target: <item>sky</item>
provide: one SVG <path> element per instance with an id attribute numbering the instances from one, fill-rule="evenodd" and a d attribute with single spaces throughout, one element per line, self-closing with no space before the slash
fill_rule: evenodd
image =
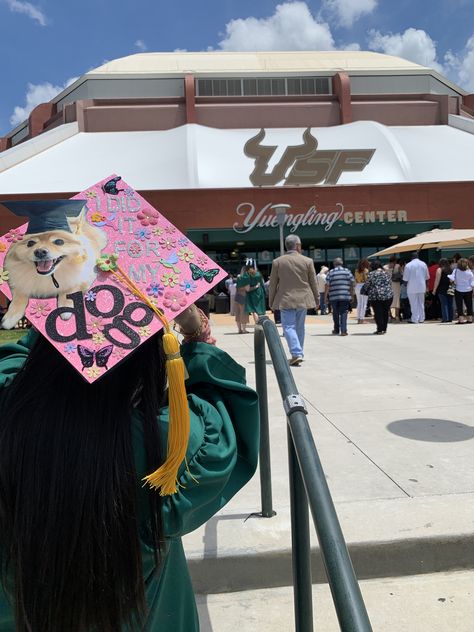
<path id="1" fill-rule="evenodd" d="M 29 111 L 39 103 L 48 101 L 76 78 L 107 61 L 140 52 L 225 50 L 231 51 L 280 50 L 370 50 L 399 56 L 420 64 L 434 68 L 468 91 L 474 93 L 474 0 L 297 0 L 276 2 L 271 0 L 176 0 L 172 2 L 160 0 L 83 0 L 79 3 L 62 0 L 0 0 L 0 137 L 27 118 Z"/>

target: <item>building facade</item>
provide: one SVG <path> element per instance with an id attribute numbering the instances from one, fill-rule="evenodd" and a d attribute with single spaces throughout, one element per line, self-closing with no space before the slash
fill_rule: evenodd
<path id="1" fill-rule="evenodd" d="M 474 148 L 474 97 L 432 70 L 395 57 L 366 52 L 337 52 L 233 53 L 144 53 L 112 61 L 84 75 L 51 102 L 37 106 L 28 119 L 0 140 L 0 197 L 7 198 L 68 197 L 110 174 L 119 174 L 220 264 L 234 272 L 245 257 L 255 257 L 265 272 L 279 252 L 279 234 L 274 208 L 286 205 L 285 235 L 296 231 L 317 267 L 341 255 L 350 265 L 381 248 L 434 227 L 472 227 L 474 207 L 474 176 L 470 161 Z M 0 206 L 0 228 L 4 233 L 16 220 Z"/>

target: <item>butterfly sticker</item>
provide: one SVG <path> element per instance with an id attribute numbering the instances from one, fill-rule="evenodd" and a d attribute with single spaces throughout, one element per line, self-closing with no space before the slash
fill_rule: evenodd
<path id="1" fill-rule="evenodd" d="M 102 187 L 104 193 L 114 195 L 118 195 L 120 191 L 121 192 L 125 189 L 118 189 L 117 186 L 117 182 L 122 179 L 119 175 L 107 181 Z"/>
<path id="2" fill-rule="evenodd" d="M 208 283 L 212 283 L 213 280 L 216 275 L 219 274 L 220 270 L 216 268 L 208 270 L 205 270 L 192 263 L 189 263 L 190 269 L 192 274 L 192 278 L 194 281 L 202 279 L 205 279 Z"/>
<path id="3" fill-rule="evenodd" d="M 77 349 L 82 365 L 82 371 L 86 368 L 92 367 L 95 361 L 97 367 L 108 369 L 107 364 L 113 350 L 113 345 L 108 345 L 96 351 L 93 350 L 83 345 L 78 345 Z"/>

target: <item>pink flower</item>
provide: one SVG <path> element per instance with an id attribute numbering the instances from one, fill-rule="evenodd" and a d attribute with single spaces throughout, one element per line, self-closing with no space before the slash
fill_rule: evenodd
<path id="1" fill-rule="evenodd" d="M 86 322 L 86 328 L 88 333 L 93 334 L 98 333 L 103 331 L 104 327 L 103 317 L 99 316 L 95 317 L 93 316 Z"/>
<path id="2" fill-rule="evenodd" d="M 168 237 L 161 237 L 159 241 L 160 245 L 164 248 L 170 250 L 174 249 L 176 245 L 176 240 L 172 238 Z"/>
<path id="3" fill-rule="evenodd" d="M 21 233 L 19 229 L 11 229 L 5 236 L 6 240 L 11 243 L 13 243 L 19 241 L 23 238 L 23 233 Z"/>
<path id="4" fill-rule="evenodd" d="M 208 259 L 204 256 L 199 256 L 196 261 L 198 265 L 204 266 L 205 265 L 208 263 Z"/>
<path id="5" fill-rule="evenodd" d="M 30 314 L 34 315 L 37 318 L 45 317 L 51 310 L 51 306 L 44 302 L 36 302 L 31 305 L 29 309 Z"/>
<path id="6" fill-rule="evenodd" d="M 181 291 L 175 290 L 170 290 L 165 292 L 163 302 L 164 306 L 169 309 L 176 312 L 179 311 L 186 306 L 187 302 L 186 298 Z"/>
<path id="7" fill-rule="evenodd" d="M 137 213 L 137 217 L 143 226 L 156 225 L 160 216 L 158 212 L 152 208 L 148 208 L 141 210 Z"/>
<path id="8" fill-rule="evenodd" d="M 166 232 L 170 234 L 175 233 L 177 229 L 176 228 L 176 227 L 172 225 L 169 225 L 165 227 Z"/>

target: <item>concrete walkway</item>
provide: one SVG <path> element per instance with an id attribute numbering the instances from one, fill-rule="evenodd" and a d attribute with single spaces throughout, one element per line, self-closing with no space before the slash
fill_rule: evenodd
<path id="1" fill-rule="evenodd" d="M 358 325 L 351 317 L 348 337 L 331 336 L 331 317 L 307 317 L 305 363 L 293 371 L 299 390 L 307 403 L 310 424 L 350 552 L 359 578 L 377 578 L 474 568 L 474 372 L 473 367 L 474 325 L 455 326 L 438 323 L 389 325 L 387 336 L 373 336 L 374 324 Z M 261 509 L 258 474 L 221 513 L 184 539 L 196 592 L 202 594 L 266 588 L 291 585 L 290 529 L 285 416 L 270 361 L 268 371 L 274 509 L 278 515 L 268 520 L 253 515 Z M 213 331 L 220 345 L 246 368 L 249 383 L 254 385 L 253 336 L 237 335 L 230 316 L 213 316 Z M 314 582 L 326 581 L 314 536 Z"/>

